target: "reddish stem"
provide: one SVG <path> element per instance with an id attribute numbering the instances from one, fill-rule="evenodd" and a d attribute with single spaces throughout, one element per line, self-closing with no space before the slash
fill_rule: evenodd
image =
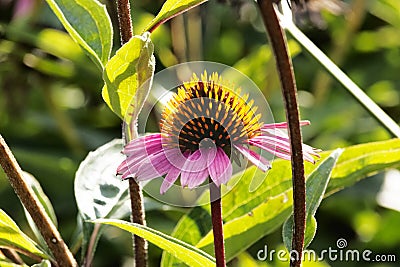
<path id="1" fill-rule="evenodd" d="M 291 157 L 293 190 L 294 206 L 293 204 L 294 219 L 294 225 L 292 241 L 292 249 L 298 257 L 291 258 L 290 266 L 295 267 L 301 266 L 301 257 L 303 249 L 304 241 L 306 218 L 306 193 L 303 156 L 302 147 L 302 141 L 297 96 L 297 92 L 293 69 L 291 59 L 289 56 L 286 39 L 283 31 L 281 27 L 273 5 L 273 1 L 269 0 L 258 0 L 258 2 L 274 53 L 276 61 L 277 68 L 279 72 L 286 112 L 287 119 L 289 127 L 289 134 L 291 145 Z"/>
<path id="2" fill-rule="evenodd" d="M 210 178 L 210 191 L 211 209 L 211 213 L 213 230 L 214 242 L 214 246 L 216 262 L 216 267 L 226 267 L 225 254 L 224 246 L 223 227 L 222 216 L 221 193 L 221 189 L 214 184 Z"/>
<path id="3" fill-rule="evenodd" d="M 143 196 L 141 188 L 139 184 L 135 180 L 131 178 L 129 181 L 129 188 L 131 203 L 131 222 L 143 225 L 145 225 L 145 213 L 143 203 Z M 121 43 L 122 45 L 126 43 L 133 37 L 132 28 L 132 23 L 130 9 L 130 5 L 129 0 L 117 0 L 117 8 L 119 25 L 120 29 L 121 39 Z M 135 253 L 135 266 L 142 267 L 147 266 L 147 244 L 146 240 L 136 235 L 133 236 L 134 241 Z M 138 136 L 134 136 L 131 138 L 135 138 Z M 132 134 L 136 133 L 134 130 Z"/>

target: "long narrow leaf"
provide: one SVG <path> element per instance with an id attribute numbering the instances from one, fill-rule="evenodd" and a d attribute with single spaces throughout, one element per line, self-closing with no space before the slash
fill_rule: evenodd
<path id="1" fill-rule="evenodd" d="M 321 51 L 312 41 L 297 28 L 293 22 L 281 15 L 279 17 L 282 25 L 315 59 L 339 82 L 343 85 L 343 87 L 351 93 L 355 99 L 367 109 L 373 117 L 375 117 L 394 137 L 400 138 L 400 126 L 377 105 L 371 98 L 348 77 L 344 72 Z"/>
<path id="2" fill-rule="evenodd" d="M 210 266 L 215 266 L 215 259 L 204 252 L 196 248 L 177 239 L 155 230 L 142 225 L 137 224 L 119 220 L 103 219 L 99 219 L 92 222 L 97 223 L 112 225 L 118 227 L 131 233 L 139 236 L 145 239 L 161 248 L 190 266 L 196 266 L 203 267 Z"/>
<path id="3" fill-rule="evenodd" d="M 240 236 L 240 240 L 236 239 L 243 248 L 253 244 L 260 238 L 271 231 L 264 230 L 272 227 L 270 222 L 274 221 L 273 227 L 279 227 L 287 218 L 291 212 L 291 173 L 290 162 L 281 160 L 275 160 L 263 184 L 253 192 L 249 192 L 249 185 L 253 176 L 266 176 L 254 166 L 237 175 L 243 175 L 238 183 L 222 200 L 223 210 L 223 218 L 226 226 L 235 223 L 248 227 L 237 220 L 247 222 L 252 219 L 256 211 L 264 210 L 266 219 L 258 224 L 254 224 L 254 228 L 243 231 L 239 229 L 227 229 L 226 234 L 236 237 Z M 351 185 L 367 176 L 391 167 L 396 167 L 400 165 L 400 138 L 386 141 L 369 143 L 345 148 L 332 171 L 331 177 L 325 193 L 325 197 L 333 193 Z M 180 220 L 174 231 L 173 236 L 185 242 L 196 246 L 211 230 L 210 213 L 208 206 L 201 206 L 194 208 Z M 307 176 L 317 168 L 331 152 L 323 152 L 321 156 L 321 161 L 315 165 L 306 163 L 305 168 Z M 168 254 L 164 253 L 161 266 L 175 266 L 178 261 Z M 228 261 L 232 259 L 238 251 L 234 251 L 227 247 L 226 255 Z M 278 210 L 277 199 L 282 200 L 281 207 L 281 212 L 276 212 L 272 209 L 266 208 L 269 204 Z M 243 233 L 237 236 L 235 231 Z M 273 213 L 275 217 L 268 214 Z M 254 234 L 259 230 L 258 235 Z M 286 205 L 289 205 L 285 210 Z"/>

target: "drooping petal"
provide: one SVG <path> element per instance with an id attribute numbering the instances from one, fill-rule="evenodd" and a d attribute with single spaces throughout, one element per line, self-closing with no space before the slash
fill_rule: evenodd
<path id="1" fill-rule="evenodd" d="M 272 147 L 271 147 L 259 142 L 255 142 L 251 140 L 249 140 L 249 144 L 260 148 L 274 155 L 286 160 L 290 160 L 291 158 L 291 156 L 290 151 L 281 151 Z"/>
<path id="2" fill-rule="evenodd" d="M 249 143 L 250 144 L 255 143 L 259 143 L 269 147 L 272 149 L 281 149 L 281 150 L 290 152 L 290 144 L 288 141 L 284 140 L 282 140 L 274 136 L 270 136 L 260 135 L 262 136 L 257 136 L 252 138 L 248 141 Z"/>
<path id="3" fill-rule="evenodd" d="M 161 134 L 159 133 L 154 133 L 156 134 L 151 134 L 144 136 L 138 138 L 131 141 L 125 146 L 123 150 L 123 154 L 128 155 L 137 154 L 138 152 L 142 152 L 147 150 L 150 155 L 152 153 L 148 151 L 154 148 L 158 148 L 162 146 L 162 141 Z"/>
<path id="4" fill-rule="evenodd" d="M 178 177 L 181 172 L 181 170 L 175 167 L 171 167 L 171 168 L 168 173 L 164 179 L 162 184 L 160 188 L 160 194 L 164 194 L 174 183 L 178 178 Z"/>
<path id="5" fill-rule="evenodd" d="M 127 162 L 125 159 L 117 168 L 117 175 L 124 174 L 128 168 Z"/>
<path id="6" fill-rule="evenodd" d="M 208 175 L 207 162 L 207 156 L 205 152 L 202 153 L 200 148 L 188 157 L 188 158 L 183 166 L 181 176 L 181 183 L 183 187 L 187 186 L 191 189 L 199 185 L 204 182 Z"/>
<path id="7" fill-rule="evenodd" d="M 270 162 L 266 159 L 261 156 L 255 152 L 243 146 L 239 145 L 234 145 L 237 150 L 247 158 L 255 165 L 263 171 L 265 172 L 266 171 L 271 168 Z"/>
<path id="8" fill-rule="evenodd" d="M 226 184 L 228 182 L 232 175 L 232 165 L 230 159 L 220 147 L 218 147 L 214 158 L 212 155 L 208 155 L 208 168 L 209 174 L 212 180 L 218 187 L 222 184 Z"/>
<path id="9" fill-rule="evenodd" d="M 161 176 L 167 173 L 170 169 L 174 167 L 169 161 L 169 160 L 166 156 L 164 151 L 162 151 L 158 153 L 150 156 L 143 161 L 138 169 L 137 175 L 137 179 L 140 181 L 148 180 L 156 178 Z"/>
<path id="10" fill-rule="evenodd" d="M 272 154 L 277 156 L 286 160 L 290 160 L 291 156 L 290 141 L 289 137 L 282 134 L 271 136 L 262 135 L 260 136 L 254 137 L 247 142 L 252 145 L 256 146 L 269 152 Z M 303 152 L 303 159 L 312 163 L 315 163 L 315 160 L 313 156 L 319 157 L 319 154 L 311 147 L 305 144 L 302 144 Z"/>

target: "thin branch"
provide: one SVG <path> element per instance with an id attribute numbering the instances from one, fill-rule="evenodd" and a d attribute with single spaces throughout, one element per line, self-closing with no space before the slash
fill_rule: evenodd
<path id="1" fill-rule="evenodd" d="M 129 188 L 131 204 L 131 222 L 143 225 L 146 225 L 145 218 L 145 214 L 143 200 L 143 196 L 141 187 L 132 177 L 129 181 Z M 122 45 L 129 41 L 133 37 L 132 28 L 132 23 L 130 11 L 130 7 L 129 0 L 117 0 L 117 4 L 118 18 L 121 36 L 121 43 Z M 147 241 L 144 239 L 136 235 L 133 236 L 134 241 L 135 253 L 135 266 L 139 267 L 143 267 L 147 266 Z M 132 135 L 134 135 L 138 132 L 136 130 L 132 131 Z M 132 136 L 132 138 L 136 138 L 138 136 Z"/>
<path id="2" fill-rule="evenodd" d="M 38 263 L 42 261 L 43 259 L 39 256 L 27 250 L 17 247 L 16 247 L 11 246 L 7 248 L 11 250 L 12 250 L 26 256 L 31 259 Z M 56 264 L 58 263 L 53 260 L 55 259 L 49 259 L 51 263 L 55 266 L 59 266 Z"/>
<path id="3" fill-rule="evenodd" d="M 11 249 L 5 248 L 0 248 L 0 250 L 4 255 L 4 256 L 9 259 L 14 263 L 23 265 L 24 263 L 20 256 L 15 252 L 16 251 Z"/>
<path id="4" fill-rule="evenodd" d="M 129 187 L 131 203 L 131 208 L 132 212 L 131 217 L 131 222 L 136 223 L 142 225 L 146 225 L 145 217 L 145 213 L 143 203 L 143 198 L 141 186 L 135 180 L 131 178 L 129 181 Z M 135 258 L 135 262 L 137 267 L 143 267 L 147 265 L 147 241 L 144 239 L 134 234 Z"/>
<path id="5" fill-rule="evenodd" d="M 210 183 L 209 185 L 210 189 L 211 211 L 212 222 L 213 230 L 214 243 L 214 247 L 216 262 L 216 267 L 226 267 L 225 255 L 224 244 L 223 229 L 222 216 L 221 193 L 221 189 L 215 185 L 213 181 L 210 178 Z"/>
<path id="6" fill-rule="evenodd" d="M 269 0 L 258 0 L 258 2 L 261 12 L 275 56 L 277 67 L 279 72 L 286 112 L 286 115 L 289 127 L 289 134 L 291 145 L 291 155 L 293 192 L 294 202 L 293 208 L 294 216 L 294 225 L 292 241 L 292 248 L 299 257 L 291 258 L 290 266 L 295 267 L 301 266 L 301 257 L 303 249 L 306 218 L 306 206 L 305 199 L 306 193 L 304 171 L 304 166 L 302 148 L 302 143 L 297 96 L 297 92 L 291 59 L 288 53 L 287 42 L 275 11 L 273 1 Z"/>
<path id="7" fill-rule="evenodd" d="M 84 262 L 84 266 L 88 266 L 88 267 L 92 266 L 93 257 L 94 251 L 96 244 L 97 234 L 98 236 L 101 226 L 100 224 L 95 224 L 94 227 L 93 231 L 90 238 L 86 254 L 86 257 Z"/>
<path id="8" fill-rule="evenodd" d="M 119 26 L 121 38 L 121 44 L 125 44 L 126 43 L 131 39 L 133 35 L 132 24 L 129 0 L 117 0 L 117 10 Z"/>
<path id="9" fill-rule="evenodd" d="M 2 136 L 0 134 L 0 163 L 4 171 L 7 175 L 11 185 L 22 203 L 31 216 L 34 222 L 38 228 L 55 259 L 57 263 L 60 267 L 67 266 L 65 267 L 78 266 L 72 254 L 64 242 L 60 234 L 46 213 L 43 207 L 37 199 L 34 193 L 25 181 L 22 170 L 21 169 Z"/>

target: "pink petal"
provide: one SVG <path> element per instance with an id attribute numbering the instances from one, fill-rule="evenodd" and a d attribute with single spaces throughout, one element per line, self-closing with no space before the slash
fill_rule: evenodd
<path id="1" fill-rule="evenodd" d="M 226 184 L 228 182 L 232 175 L 232 165 L 230 159 L 220 147 L 218 147 L 217 150 L 215 157 L 208 157 L 208 169 L 210 176 L 213 181 L 218 187 L 222 184 Z"/>
<path id="2" fill-rule="evenodd" d="M 291 156 L 290 151 L 280 151 L 274 148 L 272 148 L 261 143 L 257 142 L 252 142 L 252 140 L 250 140 L 249 143 L 250 144 L 260 148 L 264 150 L 269 152 L 270 153 L 286 160 L 290 160 L 291 158 Z"/>
<path id="3" fill-rule="evenodd" d="M 124 160 L 117 168 L 117 175 L 119 175 L 125 173 L 128 168 L 128 166 L 126 160 Z"/>
<path id="4" fill-rule="evenodd" d="M 157 133 L 158 134 L 152 134 L 140 137 L 131 141 L 124 147 L 123 152 L 124 154 L 129 155 L 133 154 L 142 153 L 149 149 L 158 148 L 162 147 L 162 143 L 161 134 Z M 148 152 L 149 155 L 152 152 Z"/>
<path id="5" fill-rule="evenodd" d="M 247 158 L 255 165 L 264 172 L 271 168 L 271 166 L 268 160 L 267 160 L 255 152 L 243 146 L 239 145 L 234 145 L 237 150 Z"/>
<path id="6" fill-rule="evenodd" d="M 191 189 L 200 184 L 204 182 L 208 175 L 207 162 L 207 153 L 203 151 L 203 153 L 200 151 L 203 149 L 199 149 L 189 156 L 183 166 L 181 176 L 181 183 L 183 187 L 187 186 Z"/>
<path id="7" fill-rule="evenodd" d="M 277 156 L 286 160 L 290 160 L 291 151 L 290 148 L 290 140 L 288 136 L 282 136 L 275 135 L 277 136 L 261 136 L 253 137 L 250 141 L 249 139 L 249 144 L 253 145 L 268 151 L 273 154 Z M 318 153 L 311 147 L 305 144 L 302 144 L 303 152 L 303 159 L 312 163 L 316 163 L 312 155 L 319 157 Z M 275 146 L 273 146 L 273 142 L 275 142 Z"/>
<path id="8" fill-rule="evenodd" d="M 172 167 L 164 179 L 162 184 L 160 188 L 160 194 L 164 194 L 174 183 L 177 179 L 181 171 L 180 169 L 173 167 Z"/>
<path id="9" fill-rule="evenodd" d="M 137 179 L 141 181 L 153 179 L 161 176 L 165 174 L 173 167 L 166 156 L 164 151 L 159 152 L 159 153 L 149 156 L 147 159 L 143 160 L 138 169 L 137 175 Z"/>
<path id="10" fill-rule="evenodd" d="M 265 146 L 269 146 L 271 149 L 275 149 L 278 148 L 282 150 L 290 152 L 290 144 L 289 142 L 285 140 L 281 140 L 281 139 L 274 136 L 266 136 L 260 135 L 262 136 L 257 136 L 250 139 L 249 142 L 249 143 L 253 143 L 253 142 L 257 143 L 262 144 Z"/>

